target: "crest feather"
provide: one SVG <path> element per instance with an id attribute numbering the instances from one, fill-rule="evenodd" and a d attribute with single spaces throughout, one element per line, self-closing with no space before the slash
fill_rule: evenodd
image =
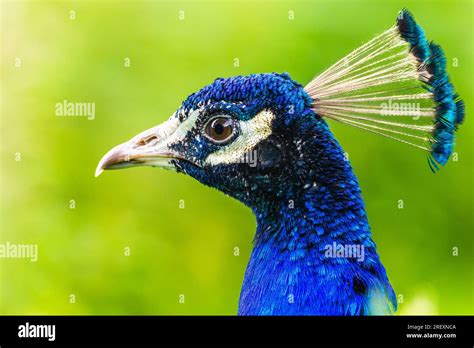
<path id="1" fill-rule="evenodd" d="M 445 70 L 446 59 L 440 46 L 428 42 L 422 29 L 407 10 L 402 10 L 397 19 L 397 24 L 353 51 L 318 76 L 305 87 L 305 91 L 310 95 L 313 101 L 312 107 L 316 114 L 342 123 L 384 136 L 429 152 L 429 164 L 433 171 L 446 163 L 453 150 L 454 133 L 464 117 L 464 104 L 455 93 Z"/>

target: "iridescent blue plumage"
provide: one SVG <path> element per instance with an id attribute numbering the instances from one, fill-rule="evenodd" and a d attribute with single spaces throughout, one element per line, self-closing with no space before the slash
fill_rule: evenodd
<path id="1" fill-rule="evenodd" d="M 355 315 L 388 314 L 396 309 L 395 296 L 378 256 L 373 242 L 358 184 L 350 166 L 337 142 L 333 137 L 324 121 L 316 116 L 311 115 L 296 127 L 295 139 L 301 141 L 304 160 L 300 160 L 293 169 L 293 182 L 286 190 L 275 192 L 261 209 L 255 210 L 258 224 L 254 247 L 245 277 L 240 300 L 239 314 L 246 315 Z M 327 257 L 327 246 L 338 245 L 360 245 L 366 250 L 363 260 L 345 257 L 335 258 Z"/>

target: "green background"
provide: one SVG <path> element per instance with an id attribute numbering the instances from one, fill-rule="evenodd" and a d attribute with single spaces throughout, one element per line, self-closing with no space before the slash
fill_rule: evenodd
<path id="1" fill-rule="evenodd" d="M 261 1 L 215 2 L 208 1 L 168 2 L 139 1 L 135 2 L 2 2 L 1 123 L 1 242 L 39 244 L 38 262 L 21 259 L 0 259 L 0 314 L 235 314 L 242 280 L 251 249 L 255 225 L 251 211 L 236 201 L 185 176 L 149 167 L 105 173 L 94 179 L 94 170 L 101 156 L 113 146 L 167 119 L 188 95 L 219 77 L 266 72 L 287 72 L 303 85 L 344 55 L 393 24 L 400 9 L 406 7 L 411 10 L 429 38 L 442 45 L 446 52 L 450 77 L 466 103 L 466 121 L 459 132 L 456 149 L 458 161 L 451 160 L 438 174 L 431 174 L 423 152 L 359 130 L 330 122 L 332 129 L 347 152 L 360 181 L 373 233 L 383 262 L 400 300 L 399 314 L 473 314 L 473 148 L 472 143 L 473 1 Z M 55 116 L 55 105 L 64 101 L 93 102 L 96 106 L 95 119 Z M 21 58 L 21 67 L 15 67 L 15 58 Z M 185 294 L 185 303 L 179 303 L 179 294 Z M 398 201 L 403 199 L 404 209 L 398 209 Z M 234 67 L 234 58 L 239 58 L 240 66 Z M 294 20 L 289 20 L 289 11 L 294 11 Z M 458 248 L 459 256 L 453 256 L 453 248 Z M 131 66 L 123 66 L 128 56 Z M 22 161 L 14 161 L 19 151 Z M 128 246 L 131 256 L 123 255 Z M 178 18 L 183 9 L 184 21 Z M 76 206 L 70 209 L 72 198 Z"/>

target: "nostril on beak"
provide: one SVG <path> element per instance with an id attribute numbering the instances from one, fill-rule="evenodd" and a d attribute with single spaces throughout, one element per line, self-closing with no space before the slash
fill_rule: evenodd
<path id="1" fill-rule="evenodd" d="M 151 134 L 139 140 L 137 143 L 138 146 L 143 146 L 147 145 L 153 141 L 158 141 L 158 137 L 156 135 L 152 134 Z"/>

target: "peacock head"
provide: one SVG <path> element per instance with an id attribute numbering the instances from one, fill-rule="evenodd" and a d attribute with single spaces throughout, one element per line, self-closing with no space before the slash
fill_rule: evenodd
<path id="1" fill-rule="evenodd" d="M 292 80 L 288 74 L 271 73 L 218 79 L 187 98 L 169 120 L 139 134 L 128 141 L 115 147 L 104 156 L 98 165 L 96 176 L 106 169 L 115 169 L 142 166 L 160 167 L 187 174 L 204 184 L 215 188 L 235 198 L 252 207 L 295 189 L 291 184 L 303 186 L 309 183 L 294 178 L 302 177 L 307 159 L 302 153 L 307 141 L 320 141 L 321 148 L 331 142 L 332 137 L 324 121 L 318 118 L 311 109 L 313 101 L 301 85 Z M 315 151 L 310 158 L 312 163 L 318 163 L 318 157 L 328 156 L 322 151 Z M 312 166 L 312 170 L 317 173 L 317 167 Z"/>

